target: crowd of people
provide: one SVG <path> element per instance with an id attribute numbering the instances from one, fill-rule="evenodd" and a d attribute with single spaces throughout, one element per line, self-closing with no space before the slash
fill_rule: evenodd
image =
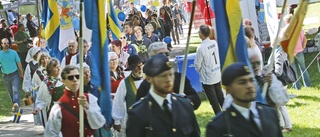
<path id="1" fill-rule="evenodd" d="M 13 111 L 21 106 L 20 99 L 20 81 L 22 77 L 22 88 L 26 96 L 32 95 L 34 102 L 34 125 L 42 125 L 45 129 L 44 136 L 79 136 L 79 105 L 84 107 L 84 136 L 113 136 L 117 137 L 158 136 L 183 136 L 196 137 L 200 136 L 200 131 L 194 111 L 199 108 L 201 101 L 197 93 L 192 87 L 189 79 L 185 77 L 184 94 L 179 94 L 181 73 L 174 72 L 173 63 L 169 61 L 169 53 L 172 49 L 172 44 L 163 42 L 164 37 L 171 35 L 174 44 L 180 44 L 180 39 L 183 35 L 182 22 L 189 22 L 182 13 L 181 6 L 175 2 L 163 0 L 163 6 L 158 10 L 150 3 L 143 18 L 142 12 L 137 10 L 133 4 L 125 0 L 121 10 L 126 11 L 127 17 L 123 25 L 123 31 L 117 40 L 112 37 L 112 33 L 107 33 L 110 42 L 108 56 L 109 70 L 111 85 L 110 100 L 100 100 L 99 86 L 91 83 L 92 54 L 90 50 L 90 42 L 83 40 L 84 62 L 84 85 L 80 85 L 78 42 L 74 40 L 69 40 L 65 55 L 61 61 L 51 56 L 45 48 L 47 44 L 44 39 L 38 39 L 38 27 L 32 20 L 32 14 L 26 15 L 29 34 L 25 32 L 24 24 L 18 24 L 16 18 L 12 22 L 11 27 L 7 29 L 6 20 L 1 20 L 1 40 L 0 63 L 4 81 L 11 98 Z M 263 49 L 258 45 L 254 35 L 254 31 L 249 20 L 244 20 L 244 28 L 248 50 L 248 55 L 254 75 L 251 74 L 247 64 L 237 62 L 229 66 L 222 72 L 220 67 L 219 48 L 213 27 L 206 25 L 201 25 L 199 29 L 199 36 L 202 41 L 196 52 L 195 67 L 200 76 L 203 89 L 216 116 L 208 124 L 206 128 L 206 136 L 222 136 L 226 135 L 243 136 L 266 136 L 283 137 L 281 132 L 289 132 L 293 129 L 285 104 L 277 102 L 270 92 L 286 92 L 286 85 L 277 79 L 277 76 L 281 76 L 284 62 L 288 60 L 286 53 L 279 47 L 276 53 L 274 73 L 267 73 L 264 68 L 262 53 Z M 112 102 L 111 114 L 113 121 L 106 121 L 100 110 L 101 101 Z M 302 54 L 304 37 L 302 31 L 300 43 L 296 47 L 295 59 L 300 64 L 300 69 L 304 71 L 304 59 Z M 256 102 L 257 89 L 261 89 L 265 83 L 269 84 L 266 95 L 267 105 Z M 305 86 L 312 86 L 308 73 L 304 73 Z M 84 87 L 85 95 L 79 95 L 80 86 Z M 10 49 L 13 44 L 17 44 L 18 51 Z M 292 16 L 288 15 L 285 19 L 288 24 Z M 228 94 L 224 97 L 222 85 Z M 16 24 L 16 30 L 10 28 Z M 297 81 L 296 87 L 301 88 Z M 255 80 L 258 84 L 256 88 Z"/>

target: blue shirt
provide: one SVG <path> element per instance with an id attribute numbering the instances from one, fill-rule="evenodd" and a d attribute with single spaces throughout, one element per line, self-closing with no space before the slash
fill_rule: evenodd
<path id="1" fill-rule="evenodd" d="M 10 49 L 9 48 L 7 52 L 4 52 L 4 50 L 0 51 L 0 62 L 2 73 L 7 74 L 13 73 L 14 72 L 18 70 L 17 63 L 20 63 L 20 59 L 16 51 Z"/>

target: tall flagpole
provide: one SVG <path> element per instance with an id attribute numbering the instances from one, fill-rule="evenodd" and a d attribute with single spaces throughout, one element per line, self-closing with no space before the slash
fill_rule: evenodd
<path id="1" fill-rule="evenodd" d="M 82 18 L 83 12 L 83 0 L 80 0 L 80 12 L 79 16 L 80 22 L 80 33 L 78 38 L 79 48 L 79 56 L 80 70 L 79 75 L 80 73 L 80 81 L 79 96 L 83 96 L 84 94 L 84 89 L 83 68 L 83 50 L 83 40 L 82 36 L 83 36 L 82 32 L 82 28 L 83 28 L 82 24 L 83 16 Z M 79 127 L 80 137 L 84 137 L 84 112 L 83 108 L 79 103 Z"/>
<path id="2" fill-rule="evenodd" d="M 189 29 L 188 33 L 187 42 L 185 50 L 184 61 L 183 60 L 182 74 L 180 83 L 180 87 L 179 94 L 183 94 L 184 92 L 185 79 L 186 75 L 186 70 L 187 60 L 187 56 L 189 52 L 189 46 L 191 34 L 192 27 L 193 23 L 194 15 L 195 10 L 196 0 L 193 0 L 192 5 L 191 17 L 189 25 Z"/>

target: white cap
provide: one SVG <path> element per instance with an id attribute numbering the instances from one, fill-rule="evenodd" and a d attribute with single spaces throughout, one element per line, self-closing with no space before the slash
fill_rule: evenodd
<path id="1" fill-rule="evenodd" d="M 40 48 L 36 46 L 35 46 L 30 49 L 29 50 L 27 56 L 25 60 L 27 63 L 31 62 L 33 60 L 33 56 L 39 51 L 40 51 Z"/>

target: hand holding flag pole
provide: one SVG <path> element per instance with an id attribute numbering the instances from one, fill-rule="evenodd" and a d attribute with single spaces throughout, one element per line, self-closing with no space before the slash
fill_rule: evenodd
<path id="1" fill-rule="evenodd" d="M 287 1 L 288 0 L 284 0 L 284 2 L 282 8 L 280 20 L 277 31 L 276 36 L 274 39 L 275 40 L 270 42 L 272 42 L 271 45 L 273 45 L 272 52 L 271 51 L 271 56 L 269 57 L 267 66 L 268 66 L 267 72 L 266 72 L 267 74 L 272 72 L 274 65 L 274 59 L 275 61 L 274 57 L 275 51 L 278 47 L 279 35 L 282 23 L 283 23 L 283 19 L 286 5 Z M 267 82 L 265 83 L 264 83 L 262 92 L 262 96 L 265 97 L 266 97 L 266 93 L 269 86 L 268 82 Z"/>
<path id="2" fill-rule="evenodd" d="M 188 33 L 187 42 L 185 50 L 184 61 L 183 60 L 182 74 L 180 84 L 179 88 L 180 86 L 179 94 L 183 94 L 184 89 L 186 73 L 187 57 L 187 56 L 189 52 L 189 45 L 191 34 L 192 27 L 193 23 L 194 15 L 195 10 L 196 0 L 193 0 L 192 5 L 191 18 L 190 20 Z"/>

